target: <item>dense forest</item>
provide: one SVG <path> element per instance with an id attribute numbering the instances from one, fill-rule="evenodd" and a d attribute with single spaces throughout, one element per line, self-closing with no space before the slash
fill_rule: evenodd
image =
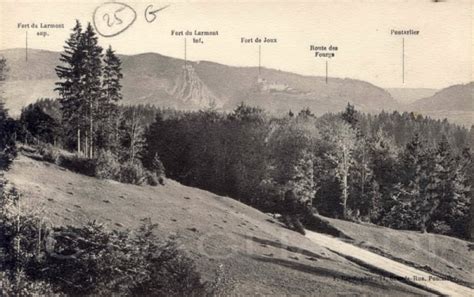
<path id="1" fill-rule="evenodd" d="M 117 111 L 121 118 L 120 133 L 127 136 L 113 156 L 119 160 L 125 160 L 120 156 L 133 154 L 150 171 L 164 165 L 167 176 L 185 184 L 229 196 L 267 212 L 284 212 L 284 193 L 292 189 L 300 201 L 321 214 L 332 217 L 365 221 L 394 228 L 433 232 L 467 238 L 469 226 L 470 189 L 472 174 L 471 152 L 474 139 L 473 131 L 449 123 L 409 113 L 382 113 L 374 115 L 357 112 L 350 104 L 344 112 L 316 117 L 307 109 L 294 113 L 290 111 L 286 117 L 275 117 L 260 109 L 241 104 L 230 114 L 210 109 L 196 112 L 185 112 L 148 106 L 118 106 Z M 60 105 L 58 101 L 45 99 L 23 109 L 20 138 L 52 143 L 68 147 L 66 142 L 61 144 Z M 126 124 L 135 122 L 135 127 Z M 101 150 L 99 156 L 105 153 Z"/>
<path id="2" fill-rule="evenodd" d="M 56 69 L 59 80 L 57 84 L 59 99 L 43 99 L 24 108 L 15 130 L 16 140 L 26 143 L 40 144 L 75 152 L 74 160 L 52 155 L 50 159 L 89 175 L 132 183 L 156 185 L 163 182 L 163 174 L 182 183 L 231 197 L 268 212 L 285 212 L 284 195 L 291 190 L 299 204 L 323 215 L 350 220 L 370 222 L 394 228 L 432 232 L 468 238 L 470 211 L 470 189 L 473 177 L 472 151 L 474 138 L 472 131 L 445 121 L 434 120 L 415 113 L 384 112 L 377 114 L 363 114 L 348 103 L 346 110 L 338 114 L 327 114 L 317 117 L 308 109 L 294 112 L 290 110 L 286 116 L 276 116 L 256 107 L 240 104 L 233 112 L 225 113 L 211 107 L 200 111 L 181 111 L 150 106 L 121 106 L 121 61 L 110 47 L 104 53 L 90 24 L 84 31 L 78 22 L 65 46 L 60 65 Z"/>
<path id="3" fill-rule="evenodd" d="M 233 113 L 225 114 L 210 110 L 169 116 L 165 113 L 158 113 L 155 122 L 150 125 L 145 134 L 147 144 L 143 159 L 145 164 L 149 164 L 155 155 L 160 156 L 169 176 L 188 185 L 199 187 L 235 198 L 266 211 L 281 211 L 285 192 L 292 189 L 300 201 L 324 215 L 340 218 L 366 221 L 395 228 L 425 231 L 467 237 L 470 201 L 470 184 L 472 177 L 471 151 L 468 147 L 473 139 L 473 133 L 444 121 L 437 121 L 407 113 L 368 115 L 357 112 L 350 104 L 343 113 L 314 117 L 309 110 L 303 110 L 295 115 L 292 111 L 284 118 L 275 118 L 260 109 L 241 104 Z"/>

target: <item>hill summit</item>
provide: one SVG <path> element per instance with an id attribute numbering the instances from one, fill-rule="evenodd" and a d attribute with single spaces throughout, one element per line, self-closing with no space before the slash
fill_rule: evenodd
<path id="1" fill-rule="evenodd" d="M 211 62 L 188 62 L 154 53 L 147 53 L 135 55 L 122 55 L 124 104 L 147 104 L 191 110 L 207 108 L 212 105 L 222 110 L 231 110 L 242 101 L 252 105 L 262 107 L 270 111 L 283 113 L 308 107 L 316 114 L 341 111 L 349 101 L 362 111 L 373 112 L 395 109 L 398 105 L 388 92 L 367 82 L 351 79 L 329 78 L 327 82 L 324 77 L 307 76 L 271 69 L 263 68 L 259 71 L 257 67 L 234 67 Z M 30 49 L 26 61 L 24 49 L 0 50 L 0 55 L 7 59 L 10 71 L 4 86 L 4 96 L 7 106 L 13 114 L 18 114 L 22 106 L 41 98 L 56 98 L 54 83 L 57 79 L 54 69 L 59 63 L 60 52 Z M 262 88 L 254 88 L 258 84 Z"/>

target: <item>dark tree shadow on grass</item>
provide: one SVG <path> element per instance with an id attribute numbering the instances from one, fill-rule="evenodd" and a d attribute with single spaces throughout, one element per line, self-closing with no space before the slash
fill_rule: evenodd
<path id="1" fill-rule="evenodd" d="M 305 256 L 314 258 L 319 259 L 323 259 L 327 260 L 334 261 L 333 259 L 321 255 L 308 250 L 304 249 L 294 246 L 284 244 L 280 242 L 266 239 L 259 238 L 254 236 L 250 236 L 242 234 L 238 235 L 248 240 L 251 240 L 257 243 L 266 245 L 271 246 L 277 248 L 283 249 L 287 251 L 300 254 Z"/>
<path id="2" fill-rule="evenodd" d="M 352 275 L 334 270 L 322 267 L 313 266 L 289 260 L 256 255 L 250 255 L 249 257 L 257 261 L 269 263 L 296 270 L 301 272 L 333 279 L 336 282 L 345 281 L 357 285 L 372 288 L 376 288 L 384 290 L 393 290 L 394 288 L 393 284 L 400 281 L 394 279 L 386 278 L 382 278 L 382 276 L 376 275 L 361 275 L 363 276 Z M 397 290 L 400 292 L 413 294 L 414 292 L 400 286 Z"/>

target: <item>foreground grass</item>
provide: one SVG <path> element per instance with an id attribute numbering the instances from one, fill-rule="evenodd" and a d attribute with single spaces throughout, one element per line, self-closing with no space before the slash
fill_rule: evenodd
<path id="1" fill-rule="evenodd" d="M 54 164 L 39 161 L 20 155 L 6 174 L 7 179 L 17 187 L 22 195 L 23 205 L 41 214 L 45 221 L 52 225 L 80 225 L 93 220 L 106 224 L 107 228 L 121 230 L 139 227 L 145 217 L 158 224 L 157 233 L 160 238 L 173 237 L 178 243 L 178 247 L 196 262 L 196 266 L 205 280 L 213 281 L 218 271 L 222 271 L 223 283 L 230 294 L 251 295 L 260 294 L 273 295 L 277 294 L 318 295 L 333 296 L 344 293 L 361 294 L 377 296 L 384 295 L 399 296 L 428 293 L 394 280 L 381 280 L 378 275 L 322 247 L 297 233 L 284 228 L 269 216 L 229 198 L 218 196 L 209 192 L 181 185 L 169 179 L 162 187 L 128 185 L 108 180 L 100 180 L 71 172 Z M 354 282 L 353 279 L 369 279 L 370 281 Z"/>

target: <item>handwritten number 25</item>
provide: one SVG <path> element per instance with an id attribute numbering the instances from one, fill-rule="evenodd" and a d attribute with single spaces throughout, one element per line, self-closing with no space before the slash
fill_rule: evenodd
<path id="1" fill-rule="evenodd" d="M 118 9 L 113 13 L 113 17 L 112 21 L 109 13 L 104 14 L 103 16 L 103 20 L 106 21 L 108 27 L 111 27 L 115 25 L 119 25 L 123 23 L 122 19 L 117 16 L 117 13 L 121 12 L 125 7 L 122 7 Z"/>

